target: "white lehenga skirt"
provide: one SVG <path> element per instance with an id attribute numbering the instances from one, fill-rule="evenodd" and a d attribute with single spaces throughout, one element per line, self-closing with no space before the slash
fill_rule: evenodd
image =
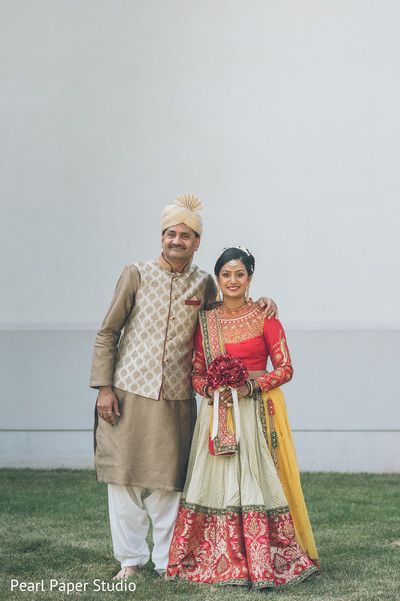
<path id="1" fill-rule="evenodd" d="M 233 455 L 211 456 L 208 448 L 211 408 L 203 398 L 195 429 L 189 460 L 188 471 L 170 551 L 168 575 L 199 583 L 252 585 L 260 588 L 281 586 L 294 583 L 305 578 L 318 569 L 296 542 L 293 524 L 287 501 L 265 438 L 260 411 L 260 404 L 249 397 L 239 401 L 241 432 L 238 452 Z"/>

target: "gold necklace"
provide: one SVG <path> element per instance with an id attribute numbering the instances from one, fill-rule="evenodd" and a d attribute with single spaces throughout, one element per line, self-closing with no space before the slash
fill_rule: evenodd
<path id="1" fill-rule="evenodd" d="M 229 314 L 233 314 L 237 313 L 242 309 L 248 304 L 248 301 L 245 301 L 244 304 L 239 307 L 232 308 L 228 308 L 223 302 L 220 306 L 223 311 Z"/>

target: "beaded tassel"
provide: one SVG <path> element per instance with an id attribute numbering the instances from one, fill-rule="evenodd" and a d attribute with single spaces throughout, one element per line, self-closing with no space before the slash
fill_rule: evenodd
<path id="1" fill-rule="evenodd" d="M 267 400 L 267 406 L 268 418 L 269 424 L 270 438 L 268 446 L 275 465 L 277 468 L 277 457 L 278 439 L 278 435 L 275 429 L 275 425 L 274 420 L 275 411 L 272 399 L 268 395 Z"/>

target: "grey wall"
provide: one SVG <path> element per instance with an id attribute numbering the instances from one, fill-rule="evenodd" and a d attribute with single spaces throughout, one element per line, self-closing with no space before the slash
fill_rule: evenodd
<path id="1" fill-rule="evenodd" d="M 399 245 L 400 75 L 399 3 L 394 0 L 291 0 L 281 1 L 201 0 L 81 0 L 1 0 L 0 5 L 0 251 L 1 465 L 90 465 L 91 456 L 89 429 L 94 395 L 86 388 L 94 331 L 101 320 L 123 265 L 156 256 L 159 250 L 159 212 L 181 192 L 195 192 L 204 202 L 205 233 L 196 261 L 210 271 L 222 246 L 234 242 L 246 244 L 255 252 L 257 263 L 252 296 L 269 295 L 277 299 L 295 356 L 296 379 L 285 388 L 302 465 L 306 469 L 400 469 L 397 367 L 400 325 Z"/>

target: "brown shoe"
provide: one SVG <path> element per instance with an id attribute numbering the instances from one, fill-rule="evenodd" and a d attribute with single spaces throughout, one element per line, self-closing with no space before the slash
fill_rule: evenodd
<path id="1" fill-rule="evenodd" d="M 127 579 L 131 577 L 136 575 L 142 570 L 143 566 L 137 565 L 135 566 L 128 566 L 121 568 L 121 569 L 113 578 L 113 580 L 116 580 Z"/>

